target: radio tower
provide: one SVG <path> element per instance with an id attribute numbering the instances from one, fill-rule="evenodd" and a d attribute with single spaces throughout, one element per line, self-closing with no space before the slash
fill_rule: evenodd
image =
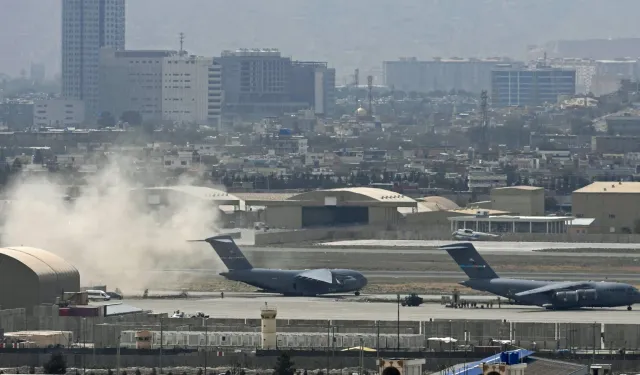
<path id="1" fill-rule="evenodd" d="M 372 103 L 372 97 L 373 81 L 373 77 L 374 76 L 370 75 L 367 77 L 368 93 L 368 114 L 369 116 L 373 116 Z"/>
<path id="2" fill-rule="evenodd" d="M 480 106 L 481 112 L 481 137 L 480 144 L 481 152 L 485 153 L 488 152 L 489 147 L 488 132 L 489 119 L 488 118 L 488 98 L 487 91 L 483 90 L 481 93 L 481 102 Z"/>
<path id="3" fill-rule="evenodd" d="M 180 44 L 180 48 L 179 55 L 182 56 L 185 54 L 184 48 L 184 43 L 185 37 L 184 33 L 181 32 L 179 35 Z"/>

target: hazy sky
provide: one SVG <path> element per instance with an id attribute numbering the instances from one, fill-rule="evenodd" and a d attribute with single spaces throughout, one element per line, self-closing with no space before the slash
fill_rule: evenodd
<path id="1" fill-rule="evenodd" d="M 186 50 L 199 55 L 217 55 L 224 49 L 263 47 L 279 48 L 284 54 L 300 60 L 325 60 L 338 69 L 338 77 L 344 77 L 358 66 L 363 72 L 380 70 L 382 60 L 406 56 L 429 58 L 436 56 L 502 56 L 523 57 L 527 44 L 543 43 L 555 39 L 575 39 L 640 36 L 640 25 L 636 19 L 640 9 L 640 0 L 320 0 L 127 0 L 127 48 L 178 48 L 178 32 L 186 33 Z M 60 44 L 61 0 L 0 0 L 0 71 L 17 76 L 22 68 L 28 69 L 31 61 L 46 63 L 49 78 L 60 70 Z"/>

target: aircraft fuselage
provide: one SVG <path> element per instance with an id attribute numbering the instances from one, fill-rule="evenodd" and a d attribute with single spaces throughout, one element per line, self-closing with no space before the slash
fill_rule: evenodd
<path id="1" fill-rule="evenodd" d="M 542 306 L 555 309 L 569 309 L 585 307 L 612 307 L 629 306 L 640 302 L 640 296 L 635 288 L 627 284 L 615 282 L 586 282 L 587 286 L 583 287 L 578 290 L 564 290 L 517 297 L 515 294 L 556 283 L 555 281 L 545 281 L 499 278 L 491 279 L 470 279 L 459 283 L 475 290 L 488 292 L 511 300 L 522 305 L 529 305 Z"/>
<path id="2" fill-rule="evenodd" d="M 344 269 L 334 269 L 330 271 L 334 276 L 331 284 L 297 278 L 297 276 L 306 270 L 282 270 L 272 269 L 253 268 L 244 270 L 233 270 L 219 274 L 230 280 L 242 282 L 268 292 L 294 296 L 313 296 L 331 293 L 343 293 L 356 292 L 362 289 L 367 283 L 367 279 L 360 273 L 356 271 Z"/>

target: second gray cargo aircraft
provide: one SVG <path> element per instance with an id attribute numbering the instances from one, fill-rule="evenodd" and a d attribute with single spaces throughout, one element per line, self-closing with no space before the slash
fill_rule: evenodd
<path id="1" fill-rule="evenodd" d="M 627 306 L 628 311 L 632 309 L 632 305 L 640 302 L 640 293 L 638 289 L 628 284 L 616 282 L 574 281 L 558 282 L 500 278 L 480 255 L 471 243 L 466 242 L 442 246 L 466 274 L 470 279 L 459 283 L 472 289 L 491 293 L 512 300 L 518 304 L 540 306 L 550 309 L 572 309 L 586 307 L 614 307 Z"/>
<path id="2" fill-rule="evenodd" d="M 214 236 L 202 241 L 210 244 L 228 269 L 228 272 L 223 272 L 219 274 L 230 280 L 242 282 L 261 289 L 266 292 L 277 293 L 289 296 L 314 296 L 331 293 L 344 293 L 353 292 L 358 296 L 361 289 L 367 285 L 367 278 L 359 272 L 347 269 L 282 270 L 278 269 L 254 268 L 249 262 L 230 236 Z"/>

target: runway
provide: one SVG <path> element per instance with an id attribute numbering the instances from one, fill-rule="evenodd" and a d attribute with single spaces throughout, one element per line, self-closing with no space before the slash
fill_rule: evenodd
<path id="1" fill-rule="evenodd" d="M 279 319 L 355 320 L 397 320 L 397 305 L 393 303 L 369 303 L 317 298 L 261 296 L 253 298 L 242 297 L 238 298 L 226 298 L 166 300 L 136 299 L 126 299 L 124 303 L 158 313 L 172 313 L 178 309 L 187 313 L 203 312 L 213 318 L 260 318 L 260 309 L 266 303 L 277 308 Z M 628 311 L 624 308 L 606 309 L 590 309 L 571 311 L 550 311 L 535 307 L 525 308 L 511 306 L 491 309 L 451 309 L 438 304 L 425 304 L 419 307 L 400 307 L 400 321 L 423 321 L 431 319 L 488 320 L 504 319 L 517 322 L 597 323 L 622 324 L 636 324 L 640 319 L 640 310 Z"/>

